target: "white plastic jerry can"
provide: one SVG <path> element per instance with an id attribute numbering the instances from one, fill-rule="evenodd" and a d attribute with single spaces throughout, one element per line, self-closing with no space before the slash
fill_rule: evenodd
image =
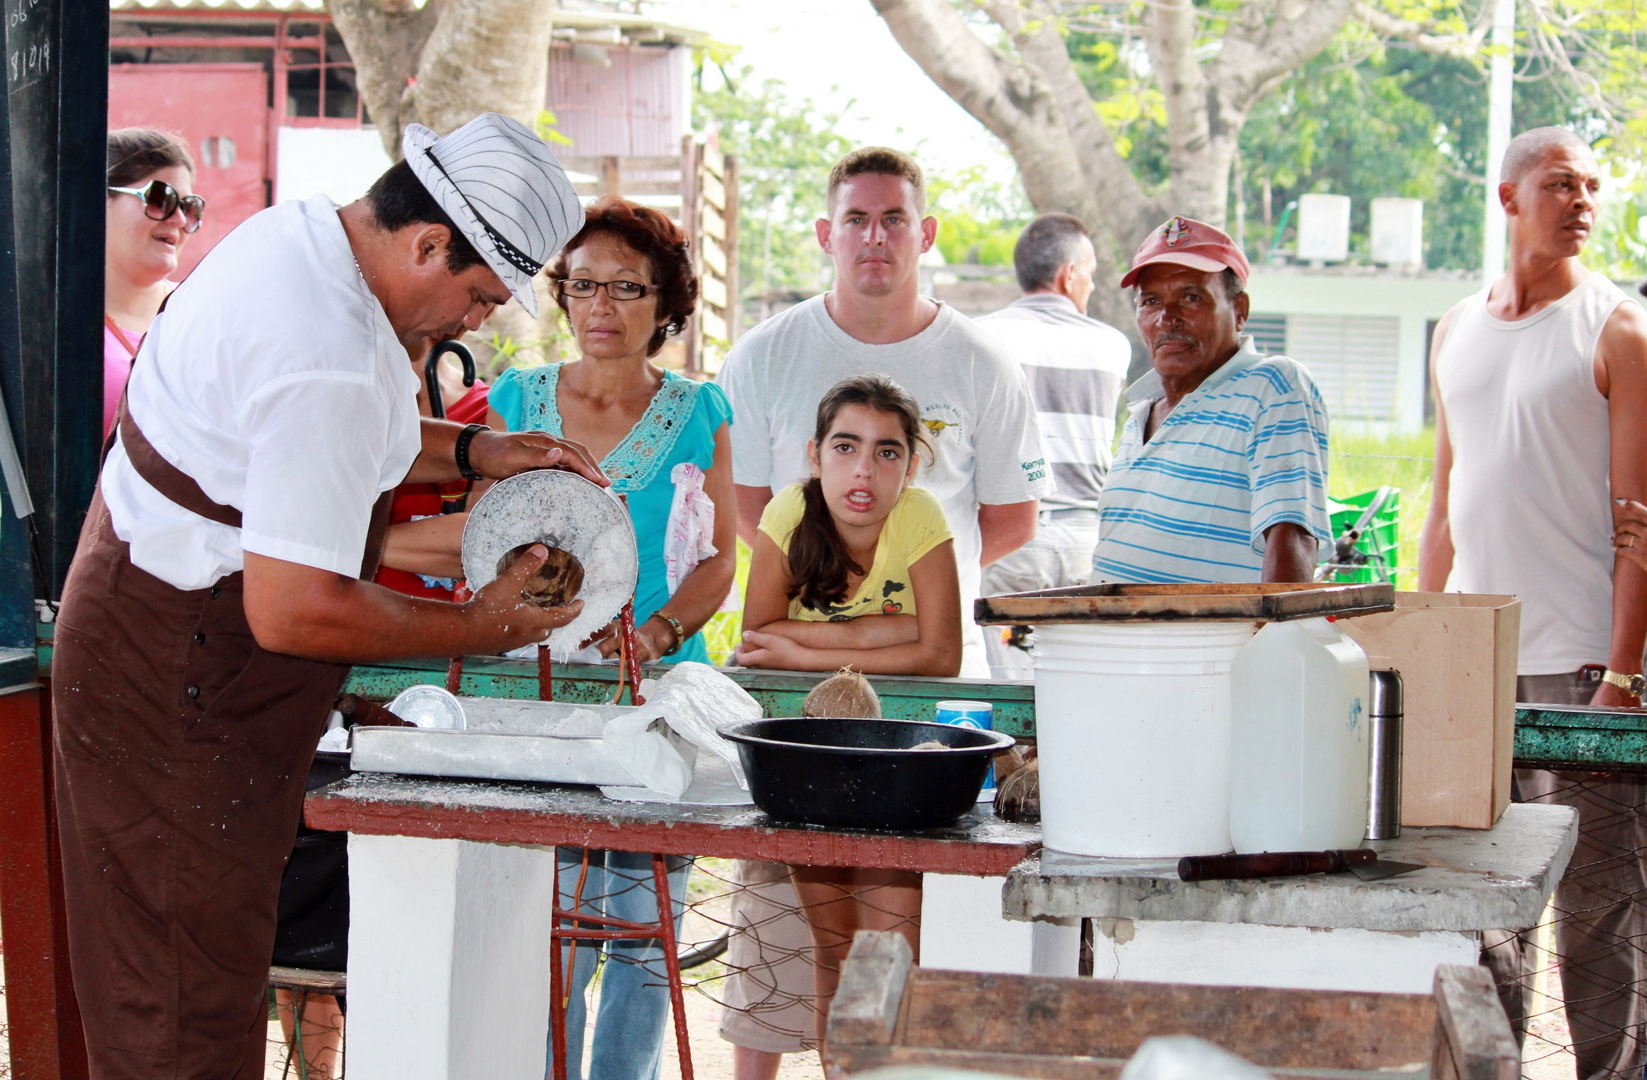
<path id="1" fill-rule="evenodd" d="M 1268 623 L 1237 654 L 1232 665 L 1231 839 L 1236 852 L 1307 851 L 1358 847 L 1365 837 L 1367 822 L 1369 755 L 1367 708 L 1369 665 L 1363 649 L 1326 618 Z"/>

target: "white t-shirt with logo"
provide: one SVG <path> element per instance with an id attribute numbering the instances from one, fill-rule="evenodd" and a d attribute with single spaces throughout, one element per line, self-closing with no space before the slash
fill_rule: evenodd
<path id="1" fill-rule="evenodd" d="M 717 380 L 732 400 L 734 415 L 731 431 L 735 483 L 777 490 L 810 477 L 805 445 L 814 436 L 818 404 L 835 383 L 858 374 L 881 374 L 896 381 L 916 397 L 936 458 L 923 465 L 914 482 L 938 497 L 954 535 L 963 604 L 964 675 L 988 678 L 982 635 L 971 619 L 973 601 L 979 596 L 981 545 L 978 504 L 1003 505 L 1036 500 L 1054 490 L 1041 443 L 1036 411 L 1022 371 L 994 337 L 945 304 L 928 327 L 913 337 L 893 344 L 865 344 L 843 331 L 829 314 L 820 295 L 756 326 L 735 343 Z"/>

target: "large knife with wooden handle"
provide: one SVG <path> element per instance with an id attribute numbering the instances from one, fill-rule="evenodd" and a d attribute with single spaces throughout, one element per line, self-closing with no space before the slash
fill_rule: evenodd
<path id="1" fill-rule="evenodd" d="M 1185 882 L 1294 876 L 1351 871 L 1362 880 L 1373 880 L 1421 869 L 1421 864 L 1380 860 L 1376 851 L 1364 848 L 1305 852 L 1279 852 L 1183 857 L 1178 863 L 1179 878 Z"/>

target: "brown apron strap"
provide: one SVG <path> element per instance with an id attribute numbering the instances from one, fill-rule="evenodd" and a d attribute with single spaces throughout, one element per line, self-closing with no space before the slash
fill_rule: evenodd
<path id="1" fill-rule="evenodd" d="M 196 481 L 160 455 L 141 432 L 123 400 L 118 425 L 120 439 L 135 470 L 149 485 L 173 503 L 206 519 L 235 528 L 242 526 L 242 515 L 238 509 L 214 502 L 205 494 Z"/>

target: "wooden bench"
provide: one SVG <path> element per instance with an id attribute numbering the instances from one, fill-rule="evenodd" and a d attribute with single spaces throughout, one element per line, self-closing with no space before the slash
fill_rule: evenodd
<path id="1" fill-rule="evenodd" d="M 1360 993 L 1148 983 L 925 970 L 912 965 L 908 944 L 896 933 L 863 931 L 855 939 L 829 1016 L 827 1040 L 830 1057 L 849 1076 L 888 1066 L 926 1066 L 1056 1080 L 1112 1080 L 1149 1036 L 1186 1034 L 1201 1037 L 1261 1067 L 1290 1078 L 1424 1077 L 1434 1080 L 1517 1080 L 1521 1055 L 1485 967 L 1439 966 L 1433 995 Z"/>

